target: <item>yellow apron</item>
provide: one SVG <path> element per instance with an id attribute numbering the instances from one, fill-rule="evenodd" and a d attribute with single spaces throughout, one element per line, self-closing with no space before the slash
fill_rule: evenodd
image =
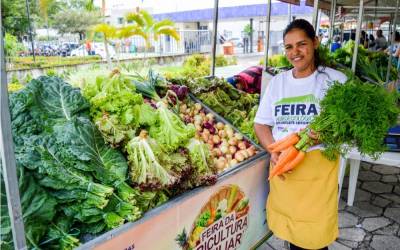
<path id="1" fill-rule="evenodd" d="M 279 177 L 274 177 L 270 182 L 270 191 L 267 202 L 267 220 L 269 228 L 277 237 L 287 241 L 305 249 L 319 249 L 329 245 L 337 238 L 338 234 L 338 165 L 339 161 L 329 161 L 321 154 L 320 150 L 314 150 L 307 153 L 305 159 L 289 174 L 285 174 L 286 179 L 283 182 Z"/>

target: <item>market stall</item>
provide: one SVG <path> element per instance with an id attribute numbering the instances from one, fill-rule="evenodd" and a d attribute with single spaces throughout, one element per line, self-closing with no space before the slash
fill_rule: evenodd
<path id="1" fill-rule="evenodd" d="M 201 101 L 214 89 L 201 90 L 197 95 L 186 96 L 188 88 L 159 80 L 158 76 L 150 70 L 146 77 L 125 75 L 117 71 L 79 90 L 57 77 L 43 76 L 28 83 L 23 90 L 8 95 L 5 68 L 2 60 L 1 115 L 2 174 L 6 195 L 2 195 L 2 229 L 1 240 L 5 247 L 19 249 L 42 248 L 79 249 L 155 249 L 159 248 L 178 249 L 250 249 L 269 235 L 265 219 L 265 203 L 268 192 L 267 183 L 267 169 L 268 155 L 250 138 L 243 134 L 236 124 L 242 117 L 222 117 Z M 232 107 L 240 106 L 239 115 L 245 115 L 258 101 L 258 95 L 245 95 L 232 88 L 229 91 Z M 215 66 L 215 50 L 216 32 L 214 28 L 213 64 Z M 218 17 L 218 0 L 215 6 L 215 28 Z M 252 120 L 248 119 L 245 125 L 247 129 L 252 127 Z M 226 83 L 221 83 L 221 88 L 230 88 Z"/>

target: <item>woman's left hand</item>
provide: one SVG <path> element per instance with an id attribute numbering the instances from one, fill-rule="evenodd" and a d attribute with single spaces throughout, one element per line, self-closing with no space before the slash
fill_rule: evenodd
<path id="1" fill-rule="evenodd" d="M 320 137 L 319 133 L 317 133 L 314 131 L 310 129 L 308 133 L 308 136 L 313 140 L 315 145 L 321 144 L 320 143 L 319 139 Z"/>

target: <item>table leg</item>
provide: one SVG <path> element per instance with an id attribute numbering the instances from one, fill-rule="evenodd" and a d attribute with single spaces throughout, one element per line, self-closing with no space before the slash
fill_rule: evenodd
<path id="1" fill-rule="evenodd" d="M 338 200 L 340 200 L 341 191 L 343 184 L 344 177 L 346 169 L 347 162 L 347 158 L 345 158 L 341 156 L 340 159 L 339 164 L 339 168 L 338 181 L 339 185 L 338 196 Z"/>
<path id="2" fill-rule="evenodd" d="M 348 200 L 347 202 L 348 206 L 352 206 L 354 201 L 355 194 L 357 183 L 358 176 L 360 165 L 360 160 L 352 159 L 350 159 L 350 172 L 349 183 L 348 196 Z"/>

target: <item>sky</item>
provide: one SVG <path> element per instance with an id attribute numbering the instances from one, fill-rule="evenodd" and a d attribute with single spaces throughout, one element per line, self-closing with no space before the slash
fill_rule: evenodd
<path id="1" fill-rule="evenodd" d="M 110 7 L 124 9 L 124 8 L 133 9 L 138 6 L 145 9 L 149 10 L 152 14 L 163 13 L 191 10 L 213 8 L 214 6 L 214 0 L 106 0 L 106 8 Z M 260 4 L 267 3 L 267 0 L 219 0 L 219 7 L 224 7 L 245 5 Z M 95 5 L 100 6 L 101 4 L 101 0 L 95 0 Z M 271 2 L 277 2 L 276 0 Z"/>

